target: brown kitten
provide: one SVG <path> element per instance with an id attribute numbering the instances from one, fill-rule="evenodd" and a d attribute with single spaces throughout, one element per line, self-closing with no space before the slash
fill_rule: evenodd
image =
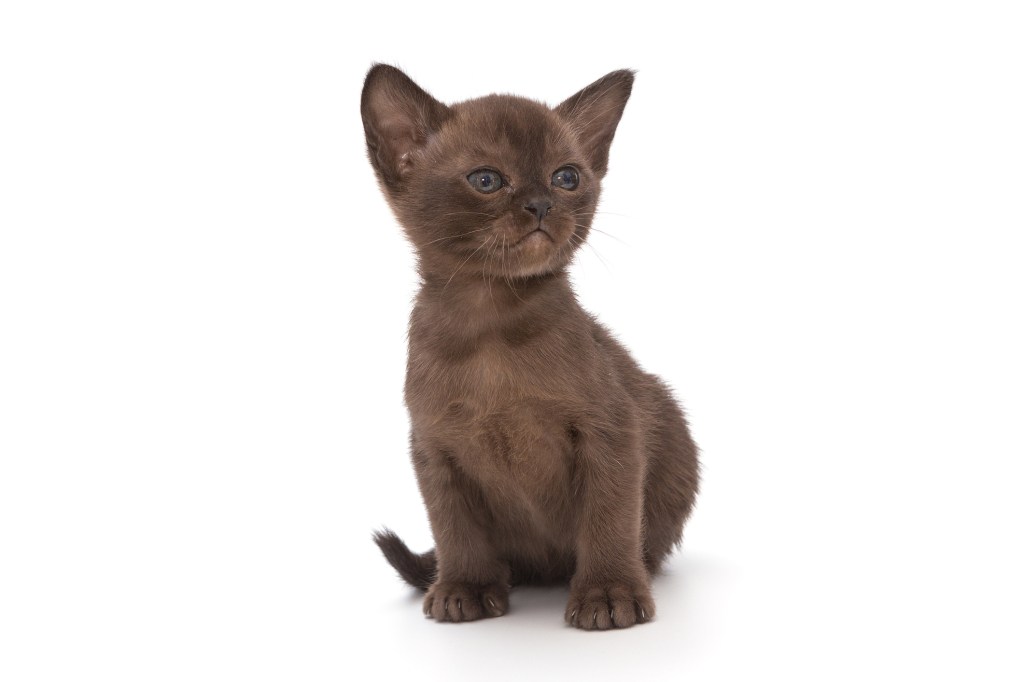
<path id="1" fill-rule="evenodd" d="M 422 283 L 410 320 L 406 399 L 411 417 L 411 455 L 436 544 L 434 551 L 416 556 L 390 530 L 375 535 L 383 553 L 406 581 L 427 591 L 423 612 L 439 621 L 467 621 L 506 613 L 510 585 L 571 581 L 565 620 L 582 629 L 628 627 L 654 617 L 649 578 L 678 541 L 698 489 L 698 456 L 682 411 L 660 379 L 644 372 L 604 327 L 578 305 L 565 269 L 588 234 L 607 167 L 610 145 L 633 84 L 631 71 L 612 72 L 553 108 L 517 96 L 493 95 L 447 106 L 433 98 L 395 67 L 377 64 L 368 72 L 362 96 L 362 115 L 370 159 L 386 198 L 416 250 Z"/>

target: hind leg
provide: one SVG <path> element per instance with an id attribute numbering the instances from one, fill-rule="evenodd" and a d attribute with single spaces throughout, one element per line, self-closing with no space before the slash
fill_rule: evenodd
<path id="1" fill-rule="evenodd" d="M 663 418 L 658 427 L 651 430 L 648 440 L 648 466 L 644 494 L 644 563 L 652 574 L 659 570 L 664 560 L 681 541 L 683 527 L 691 512 L 699 487 L 699 469 L 697 449 L 690 435 L 685 416 L 666 390 L 659 398 L 659 415 Z"/>

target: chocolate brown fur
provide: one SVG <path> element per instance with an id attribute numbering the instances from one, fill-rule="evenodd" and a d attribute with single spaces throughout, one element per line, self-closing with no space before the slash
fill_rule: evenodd
<path id="1" fill-rule="evenodd" d="M 427 590 L 423 611 L 438 621 L 466 621 L 506 613 L 511 584 L 570 582 L 566 621 L 585 630 L 627 627 L 654 617 L 649 578 L 679 541 L 698 488 L 698 456 L 682 411 L 660 379 L 643 371 L 608 331 L 578 305 L 565 269 L 588 234 L 607 167 L 610 144 L 634 82 L 631 71 L 612 72 L 554 108 L 523 98 L 498 94 L 447 106 L 435 100 L 395 67 L 375 65 L 365 79 L 362 114 L 370 159 L 384 194 L 417 253 L 422 284 L 410 319 L 406 398 L 411 417 L 411 456 L 437 548 L 416 556 L 390 531 L 375 536 L 387 559 L 409 583 Z M 466 178 L 480 168 L 501 172 L 505 185 L 492 193 L 480 193 Z M 552 175 L 567 164 L 579 173 L 578 188 L 553 185 Z"/>

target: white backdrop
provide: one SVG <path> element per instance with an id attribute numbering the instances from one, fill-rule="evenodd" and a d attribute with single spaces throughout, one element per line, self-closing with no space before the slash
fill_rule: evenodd
<path id="1" fill-rule="evenodd" d="M 568 3 L 228 3 L 4 3 L 0 23 L 0 679 L 47 680 L 611 679 L 647 675 L 652 679 L 1021 679 L 1022 661 L 1021 457 L 1024 182 L 1024 22 L 1017 2 L 726 2 L 673 5 Z M 573 270 L 580 297 L 654 371 L 676 386 L 703 451 L 705 486 L 683 548 L 654 587 L 660 613 L 654 623 L 622 632 L 581 633 L 562 625 L 565 590 L 521 590 L 505 618 L 453 627 L 426 621 L 413 591 L 401 584 L 370 542 L 371 530 L 387 523 L 421 551 L 432 543 L 407 456 L 402 390 L 406 320 L 416 283 L 411 254 L 377 190 L 366 156 L 357 105 L 363 76 L 374 60 L 399 65 L 434 95 L 449 102 L 497 91 L 528 95 L 553 104 L 612 69 L 637 68 L 636 86 L 615 139 L 597 233 Z"/>

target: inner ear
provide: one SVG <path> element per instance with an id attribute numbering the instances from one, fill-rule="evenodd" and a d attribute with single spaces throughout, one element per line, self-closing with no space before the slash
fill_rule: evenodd
<path id="1" fill-rule="evenodd" d="M 370 161 L 386 186 L 397 187 L 411 168 L 416 151 L 424 146 L 431 135 L 437 132 L 450 113 L 449 108 L 428 94 L 398 68 L 378 63 L 369 72 L 365 80 L 362 95 L 361 110 Z"/>
<path id="2" fill-rule="evenodd" d="M 610 73 L 571 96 L 554 109 L 571 127 L 580 143 L 592 169 L 599 177 L 603 177 L 607 170 L 610 147 L 618 124 L 630 95 L 634 79 L 634 72 L 630 70 L 618 70 Z"/>

